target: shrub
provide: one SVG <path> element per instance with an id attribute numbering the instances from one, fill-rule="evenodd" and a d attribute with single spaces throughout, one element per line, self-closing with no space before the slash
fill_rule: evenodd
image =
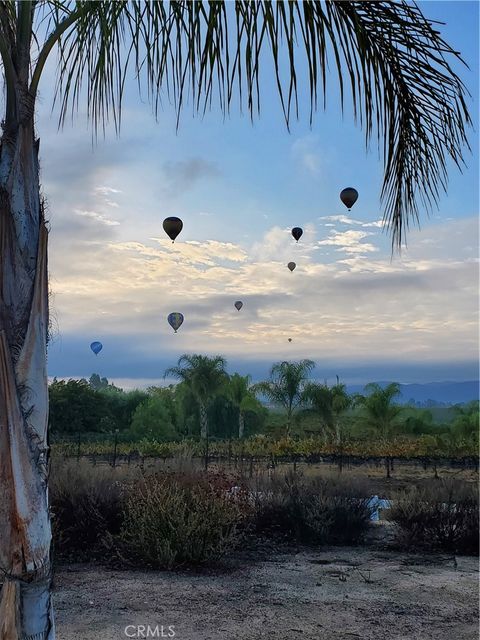
<path id="1" fill-rule="evenodd" d="M 402 546 L 415 547 L 428 551 L 435 551 L 439 550 L 454 553 L 479 553 L 479 500 L 476 487 L 457 480 L 437 480 L 421 488 L 413 488 L 398 497 L 387 517 L 397 525 L 396 539 Z"/>
<path id="2" fill-rule="evenodd" d="M 194 484 L 190 481 L 182 481 L 181 477 L 151 475 L 144 478 L 129 489 L 126 499 L 123 523 L 117 540 L 121 555 L 128 561 L 157 568 L 170 568 L 175 565 L 188 564 L 198 565 L 220 558 L 224 553 L 234 547 L 239 537 L 239 526 L 244 517 L 244 512 L 240 501 L 227 494 L 223 488 L 216 487 L 207 481 L 201 481 Z"/>
<path id="3" fill-rule="evenodd" d="M 370 511 L 366 506 L 367 500 L 356 497 L 338 497 L 325 495 L 314 496 L 305 511 L 306 528 L 311 540 L 318 544 L 355 544 L 362 541 L 369 525 Z"/>
<path id="4" fill-rule="evenodd" d="M 119 532 L 122 518 L 122 485 L 118 480 L 118 470 L 99 469 L 86 464 L 73 463 L 55 467 L 50 484 L 50 500 L 53 519 L 53 537 L 56 551 L 61 555 L 74 555 L 81 558 L 93 557 L 103 552 L 108 534 L 114 535 Z"/>
<path id="5" fill-rule="evenodd" d="M 149 397 L 137 406 L 132 418 L 131 427 L 131 431 L 136 437 L 140 437 L 162 441 L 174 440 L 178 435 L 172 422 L 170 414 L 164 398 L 157 394 Z"/>
<path id="6" fill-rule="evenodd" d="M 288 474 L 279 481 L 273 481 L 269 490 L 257 492 L 255 521 L 257 534 L 281 536 L 285 539 L 308 544 L 334 544 L 359 543 L 363 538 L 369 525 L 370 511 L 367 505 L 368 499 L 361 497 L 366 494 L 358 487 L 347 480 L 319 479 L 309 480 L 300 475 Z"/>

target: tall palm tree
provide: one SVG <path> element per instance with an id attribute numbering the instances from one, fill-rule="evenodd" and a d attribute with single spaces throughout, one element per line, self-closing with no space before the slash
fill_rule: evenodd
<path id="1" fill-rule="evenodd" d="M 251 378 L 249 375 L 245 376 L 235 373 L 229 379 L 226 390 L 226 394 L 238 411 L 238 438 L 241 439 L 244 437 L 245 427 L 245 413 L 248 411 L 258 412 L 261 406 L 255 396 L 254 389 L 251 385 Z"/>
<path id="2" fill-rule="evenodd" d="M 274 75 L 287 124 L 297 111 L 297 70 L 305 60 L 311 118 L 318 102 L 325 103 L 329 67 L 338 73 L 342 105 L 349 90 L 355 117 L 364 128 L 367 142 L 375 135 L 386 164 L 382 192 L 385 220 L 392 233 L 392 242 L 400 245 L 409 222 L 418 220 L 420 206 L 436 204 L 440 188 L 446 187 L 446 162 L 449 157 L 461 166 L 470 119 L 465 103 L 466 90 L 452 67 L 459 57 L 415 4 L 404 1 L 357 2 L 304 0 L 213 2 L 178 0 L 166 3 L 147 0 L 20 0 L 0 0 L 0 58 L 5 90 L 5 107 L 0 144 L 0 491 L 0 568 L 7 574 L 0 600 L 0 640 L 16 637 L 53 640 L 55 633 L 50 595 L 51 571 L 47 484 L 48 420 L 46 350 L 48 323 L 47 234 L 39 173 L 39 141 L 34 127 L 37 96 L 46 63 L 54 50 L 57 54 L 57 98 L 61 124 L 85 96 L 95 131 L 112 119 L 119 128 L 124 85 L 129 73 L 145 86 L 158 114 L 163 94 L 180 110 L 188 100 L 200 111 L 208 109 L 216 93 L 222 112 L 227 112 L 235 99 L 246 106 L 252 117 L 260 111 L 260 75 L 266 71 Z"/>
<path id="3" fill-rule="evenodd" d="M 374 430 L 385 439 L 390 436 L 398 418 L 403 408 L 393 402 L 395 398 L 401 394 L 399 383 L 391 383 L 383 388 L 376 383 L 370 383 L 364 387 L 369 395 L 357 395 L 355 398 L 355 405 L 364 408 L 363 421 L 366 426 Z"/>
<path id="4" fill-rule="evenodd" d="M 286 412 L 286 436 L 290 435 L 292 419 L 295 410 L 299 408 L 305 400 L 305 386 L 309 375 L 316 364 L 311 360 L 305 359 L 298 362 L 289 362 L 285 361 L 274 364 L 270 371 L 270 380 L 255 384 L 255 391 L 264 395 L 273 403 L 283 408 Z"/>
<path id="5" fill-rule="evenodd" d="M 226 365 L 225 359 L 221 356 L 210 357 L 196 354 L 191 355 L 184 354 L 179 358 L 177 366 L 166 370 L 165 375 L 175 377 L 186 383 L 191 390 L 198 404 L 200 415 L 201 438 L 206 439 L 208 435 L 208 417 L 207 412 L 209 404 L 225 383 L 227 376 L 225 369 Z"/>
<path id="6" fill-rule="evenodd" d="M 306 385 L 304 394 L 305 401 L 307 405 L 307 411 L 319 415 L 324 427 L 327 432 L 335 437 L 337 444 L 341 442 L 341 420 L 342 416 L 352 405 L 352 397 L 347 394 L 345 385 L 340 383 L 337 378 L 337 383 L 331 387 L 326 384 L 310 383 Z"/>

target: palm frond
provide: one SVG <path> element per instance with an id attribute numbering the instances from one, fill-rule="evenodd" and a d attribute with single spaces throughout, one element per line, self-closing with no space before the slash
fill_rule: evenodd
<path id="1" fill-rule="evenodd" d="M 466 103 L 468 92 L 453 67 L 460 57 L 442 38 L 433 21 L 427 19 L 415 2 L 382 0 L 359 2 L 309 0 L 299 1 L 239 0 L 235 2 L 174 0 L 167 2 L 131 0 L 62 2 L 55 0 L 43 4 L 51 7 L 52 34 L 58 42 L 59 57 L 57 97 L 61 121 L 78 106 L 84 86 L 89 114 L 96 126 L 104 126 L 111 116 L 119 127 L 125 80 L 130 70 L 145 85 L 157 115 L 164 99 L 173 102 L 179 115 L 188 100 L 201 113 L 210 107 L 216 95 L 221 110 L 226 114 L 235 100 L 246 106 L 252 118 L 261 110 L 261 72 L 271 65 L 287 125 L 298 114 L 299 70 L 306 63 L 310 120 L 318 105 L 320 93 L 325 106 L 330 80 L 329 63 L 338 79 L 342 109 L 349 93 L 355 118 L 364 129 L 367 145 L 375 134 L 385 165 L 382 193 L 385 224 L 392 234 L 392 244 L 400 247 L 410 224 L 419 221 L 421 210 L 429 212 L 447 186 L 447 165 L 449 158 L 461 168 L 468 143 L 466 131 L 471 122 Z M 45 52 L 40 52 L 39 63 L 44 64 Z"/>
<path id="2" fill-rule="evenodd" d="M 166 370 L 165 376 L 171 376 L 181 380 L 188 386 L 198 401 L 205 403 L 217 394 L 224 385 L 227 379 L 227 375 L 225 370 L 226 364 L 226 359 L 219 355 L 211 357 L 197 354 L 183 354 L 179 359 L 177 365 Z"/>
<path id="3" fill-rule="evenodd" d="M 273 364 L 270 371 L 270 380 L 258 383 L 253 386 L 253 392 L 263 394 L 273 403 L 283 407 L 289 411 L 292 411 L 302 404 L 305 399 L 304 390 L 307 383 L 308 376 L 316 364 L 310 360 L 306 359 L 298 362 L 292 362 L 284 361 Z"/>
<path id="4" fill-rule="evenodd" d="M 362 421 L 366 426 L 381 432 L 386 436 L 391 430 L 394 425 L 396 420 L 403 410 L 401 406 L 393 403 L 394 398 L 400 394 L 400 387 L 398 383 L 391 383 L 384 388 L 376 383 L 370 383 L 365 386 L 365 390 L 369 392 L 368 396 L 358 395 L 355 398 L 355 405 L 363 408 L 363 414 L 360 416 Z"/>

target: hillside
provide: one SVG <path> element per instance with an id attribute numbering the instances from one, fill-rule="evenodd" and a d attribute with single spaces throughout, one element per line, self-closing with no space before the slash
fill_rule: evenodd
<path id="1" fill-rule="evenodd" d="M 479 399 L 479 381 L 472 381 L 452 382 L 447 381 L 443 382 L 434 382 L 422 384 L 400 384 L 402 396 L 398 399 L 400 403 L 408 403 L 415 402 L 419 406 L 442 406 L 468 402 Z M 347 391 L 350 393 L 363 393 L 364 389 L 363 385 L 347 385 Z M 383 386 L 387 385 L 389 381 L 384 381 L 377 383 Z"/>

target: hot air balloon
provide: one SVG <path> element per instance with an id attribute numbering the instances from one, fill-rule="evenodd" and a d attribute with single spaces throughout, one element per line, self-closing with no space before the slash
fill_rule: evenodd
<path id="1" fill-rule="evenodd" d="M 167 319 L 169 324 L 173 328 L 175 333 L 176 333 L 179 328 L 182 324 L 184 320 L 184 317 L 182 313 L 177 312 L 173 312 L 169 314 Z"/>
<path id="2" fill-rule="evenodd" d="M 303 234 L 303 232 L 302 228 L 298 227 L 294 227 L 291 232 L 292 235 L 297 242 Z"/>
<path id="3" fill-rule="evenodd" d="M 350 187 L 342 190 L 340 194 L 340 198 L 345 205 L 350 212 L 352 206 L 354 205 L 358 198 L 358 193 L 356 189 Z"/>
<path id="4" fill-rule="evenodd" d="M 296 267 L 296 263 L 294 262 L 289 262 L 287 266 L 292 273 L 293 271 Z"/>
<path id="5" fill-rule="evenodd" d="M 172 241 L 172 244 L 176 238 L 182 230 L 183 226 L 183 223 L 181 219 L 177 217 L 167 217 L 163 222 L 163 228 Z"/>
<path id="6" fill-rule="evenodd" d="M 292 338 L 288 338 L 288 341 L 291 342 L 292 342 Z"/>
<path id="7" fill-rule="evenodd" d="M 102 343 L 98 341 L 95 341 L 90 344 L 90 348 L 94 353 L 96 356 L 101 351 L 103 347 Z"/>
<path id="8" fill-rule="evenodd" d="M 234 304 L 235 308 L 239 311 L 243 306 L 243 302 L 241 301 L 236 301 Z"/>

